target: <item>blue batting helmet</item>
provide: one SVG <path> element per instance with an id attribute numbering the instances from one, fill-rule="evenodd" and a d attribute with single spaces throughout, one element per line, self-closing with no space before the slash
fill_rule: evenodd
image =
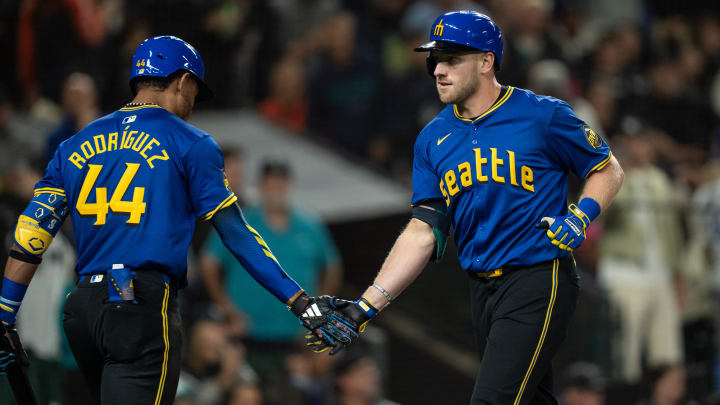
<path id="1" fill-rule="evenodd" d="M 431 28 L 430 41 L 416 48 L 418 52 L 435 50 L 446 51 L 459 51 L 471 49 L 488 52 L 492 52 L 495 56 L 495 70 L 500 70 L 503 47 L 502 35 L 498 26 L 487 16 L 476 11 L 465 10 L 445 13 L 437 18 Z"/>
<path id="2" fill-rule="evenodd" d="M 130 77 L 130 82 L 140 77 L 158 77 L 165 78 L 180 70 L 184 70 L 193 75 L 197 82 L 199 90 L 196 100 L 201 101 L 211 99 L 213 94 L 204 80 L 204 63 L 202 58 L 195 48 L 181 39 L 174 36 L 159 36 L 148 38 L 139 45 L 133 56 Z"/>

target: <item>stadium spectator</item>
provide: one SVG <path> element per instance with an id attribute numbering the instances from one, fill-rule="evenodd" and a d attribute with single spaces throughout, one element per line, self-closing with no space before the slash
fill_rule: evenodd
<path id="1" fill-rule="evenodd" d="M 330 405 L 332 397 L 332 383 L 331 376 L 332 368 L 335 358 L 327 356 L 318 356 L 301 346 L 298 350 L 286 356 L 284 360 L 284 367 L 271 374 L 267 377 L 266 396 L 268 404 L 275 405 L 291 404 L 304 405 L 314 405 L 319 404 Z"/>
<path id="2" fill-rule="evenodd" d="M 623 136 L 618 155 L 626 172 L 625 181 L 612 207 L 605 212 L 604 228 L 605 234 L 600 246 L 599 279 L 608 290 L 611 301 L 618 310 L 621 318 L 617 344 L 613 347 L 618 350 L 618 376 L 629 383 L 641 381 L 643 352 L 647 354 L 647 365 L 652 368 L 665 365 L 677 365 L 683 362 L 681 327 L 674 285 L 681 264 L 679 260 L 684 244 L 679 232 L 681 228 L 677 195 L 667 175 L 654 165 L 653 145 L 646 131 L 635 134 Z"/>
<path id="3" fill-rule="evenodd" d="M 574 363 L 565 371 L 561 401 L 561 405 L 601 405 L 605 404 L 605 394 L 607 382 L 599 367 L 591 363 Z"/>
<path id="4" fill-rule="evenodd" d="M 630 98 L 623 103 L 622 109 L 624 113 L 638 117 L 648 125 L 667 133 L 657 143 L 663 160 L 689 165 L 692 170 L 697 170 L 707 161 L 709 148 L 712 140 L 711 134 L 713 130 L 718 128 L 718 117 L 714 115 L 707 104 L 688 93 L 689 80 L 675 56 L 658 55 L 647 72 L 651 89 L 650 93 Z"/>
<path id="5" fill-rule="evenodd" d="M 424 25 L 423 32 L 411 31 L 404 32 L 401 48 L 407 61 L 407 67 L 396 76 L 385 74 L 383 85 L 385 96 L 380 99 L 381 111 L 392 111 L 392 114 L 380 114 L 376 119 L 376 129 L 371 137 L 369 152 L 369 157 L 373 164 L 383 168 L 400 179 L 409 179 L 412 155 L 412 149 L 416 136 L 422 129 L 444 106 L 439 102 L 434 84 L 428 78 L 425 54 L 413 51 L 413 45 L 425 41 L 427 25 Z"/>
<path id="6" fill-rule="evenodd" d="M 277 37 L 282 47 L 287 51 L 293 53 L 292 49 L 298 47 L 306 47 L 311 36 L 313 37 L 318 27 L 323 25 L 327 19 L 339 11 L 341 1 L 337 0 L 297 0 L 293 1 L 281 0 L 271 0 L 269 1 L 277 16 L 278 20 L 276 28 L 278 32 Z"/>
<path id="7" fill-rule="evenodd" d="M 317 135 L 332 141 L 346 150 L 361 156 L 367 156 L 368 139 L 374 128 L 373 117 L 385 112 L 377 111 L 376 107 L 380 91 L 379 80 L 381 69 L 380 62 L 375 54 L 369 52 L 362 39 L 358 37 L 357 18 L 345 11 L 330 18 L 323 27 L 323 37 L 322 50 L 310 75 L 310 91 L 309 127 Z"/>
<path id="8" fill-rule="evenodd" d="M 53 104 L 45 101 L 35 103 L 38 108 L 26 112 L 22 112 L 12 105 L 9 95 L 0 86 L 0 183 L 3 182 L 1 178 L 17 167 L 27 166 L 40 167 L 39 160 L 44 152 L 45 135 L 56 122 L 52 112 Z M 38 103 L 49 107 L 39 107 Z"/>
<path id="9" fill-rule="evenodd" d="M 62 90 L 62 105 L 64 117 L 60 125 L 49 134 L 44 157 L 46 162 L 50 161 L 58 146 L 65 140 L 69 138 L 100 116 L 98 94 L 94 81 L 89 75 L 79 72 L 74 72 L 65 79 Z"/>
<path id="10" fill-rule="evenodd" d="M 288 164 L 277 161 L 265 161 L 262 165 L 259 179 L 260 205 L 243 210 L 249 224 L 262 234 L 267 244 L 272 247 L 273 253 L 289 275 L 304 286 L 309 294 L 332 294 L 337 291 L 342 277 L 339 254 L 327 230 L 321 222 L 304 211 L 291 206 L 292 176 Z M 236 325 L 247 319 L 249 361 L 262 376 L 282 367 L 284 356 L 294 351 L 298 335 L 301 331 L 292 320 L 292 315 L 283 308 L 272 304 L 273 297 L 250 281 L 250 277 L 245 270 L 222 244 L 217 234 L 213 232 L 205 243 L 201 261 L 202 271 L 210 297 L 223 311 L 229 320 Z M 220 282 L 221 269 L 225 270 L 225 283 Z"/>
<path id="11" fill-rule="evenodd" d="M 0 85 L 0 179 L 9 172 L 12 167 L 18 163 L 18 160 L 22 158 L 24 147 L 20 134 L 13 130 L 11 123 L 14 113 L 12 103 L 4 89 Z"/>
<path id="12" fill-rule="evenodd" d="M 511 20 L 510 29 L 504 39 L 504 48 L 502 64 L 498 79 L 503 83 L 510 83 L 522 87 L 527 87 L 527 79 L 526 74 L 528 70 L 535 62 L 545 59 L 561 59 L 562 51 L 560 47 L 550 35 L 549 28 L 552 9 L 552 0 L 518 0 L 504 3 Z"/>
<path id="13" fill-rule="evenodd" d="M 263 394 L 260 388 L 255 384 L 243 382 L 234 386 L 231 391 L 227 405 L 263 405 L 264 401 L 263 398 Z"/>
<path id="14" fill-rule="evenodd" d="M 592 128 L 601 129 L 601 126 L 593 105 L 583 97 L 573 93 L 570 72 L 566 64 L 560 60 L 550 59 L 546 59 L 533 64 L 528 71 L 528 88 L 537 94 L 547 95 L 558 98 L 567 102 L 571 105 L 577 116 Z M 599 132 L 604 135 L 604 130 Z"/>
<path id="15" fill-rule="evenodd" d="M 682 276 L 684 281 L 681 298 L 683 303 L 684 337 L 686 349 L 686 366 L 694 372 L 689 373 L 688 393 L 697 397 L 700 393 L 709 392 L 715 383 L 713 378 L 718 357 L 714 342 L 717 337 L 718 326 L 715 321 L 718 304 L 717 299 L 720 285 L 720 163 L 715 161 L 710 163 L 704 172 L 704 180 L 695 191 L 687 209 L 688 243 L 686 251 L 683 256 L 684 267 Z"/>
<path id="16" fill-rule="evenodd" d="M 306 80 L 304 67 L 296 58 L 285 58 L 274 67 L 270 76 L 269 94 L 267 98 L 259 104 L 258 109 L 261 115 L 270 121 L 275 123 L 294 133 L 303 133 L 307 127 L 308 113 L 308 99 L 306 93 Z"/>
<path id="17" fill-rule="evenodd" d="M 587 22 L 588 18 L 582 11 L 582 4 L 579 2 L 565 2 L 557 5 L 557 23 L 550 26 L 550 34 L 556 42 L 560 45 L 562 52 L 562 60 L 566 62 L 569 66 L 573 68 L 577 67 L 585 56 L 590 53 L 597 40 L 598 33 L 595 30 L 589 29 Z"/>
<path id="18" fill-rule="evenodd" d="M 596 113 L 598 125 L 597 130 L 604 134 L 610 135 L 614 135 L 617 128 L 617 119 L 616 115 L 617 105 L 617 97 L 609 79 L 598 79 L 590 83 L 586 95 L 587 99 Z"/>
<path id="19" fill-rule="evenodd" d="M 221 405 L 226 397 L 237 383 L 244 381 L 253 383 L 257 381 L 257 376 L 254 371 L 245 361 L 245 350 L 243 346 L 229 336 L 225 324 L 208 318 L 196 322 L 191 329 L 187 357 L 181 373 L 180 382 L 178 386 L 179 397 L 194 405 Z"/>
<path id="20" fill-rule="evenodd" d="M 334 372 L 337 396 L 332 405 L 397 405 L 395 402 L 382 398 L 381 374 L 377 364 L 371 356 L 365 353 L 348 351 L 342 358 L 338 360 L 334 368 Z"/>
<path id="21" fill-rule="evenodd" d="M 108 15 L 106 11 L 111 12 L 115 6 L 115 1 L 50 0 L 46 1 L 31 0 L 22 2 L 18 24 L 18 80 L 24 91 L 26 98 L 37 86 L 53 100 L 58 100 L 60 95 L 60 86 L 66 76 L 81 67 L 95 71 L 99 62 L 92 51 L 102 43 L 106 36 Z"/>
<path id="22" fill-rule="evenodd" d="M 673 405 L 688 404 L 684 400 L 686 393 L 686 380 L 687 374 L 685 368 L 681 365 L 674 365 L 672 366 L 666 366 L 653 369 L 648 372 L 647 379 L 650 390 L 649 397 L 637 403 L 636 405 Z"/>
<path id="23" fill-rule="evenodd" d="M 62 311 L 67 286 L 74 281 L 75 254 L 72 243 L 61 231 L 43 256 L 43 261 L 36 271 L 32 285 L 27 291 L 23 304 L 23 311 L 18 313 L 18 332 L 33 364 L 29 371 L 34 389 L 40 403 L 47 404 L 62 401 L 63 383 L 63 367 L 61 363 L 61 338 L 63 334 L 58 319 Z"/>

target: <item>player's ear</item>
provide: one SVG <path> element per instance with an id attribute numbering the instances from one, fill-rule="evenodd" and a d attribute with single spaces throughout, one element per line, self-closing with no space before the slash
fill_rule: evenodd
<path id="1" fill-rule="evenodd" d="M 482 52 L 479 56 L 481 63 L 481 71 L 483 74 L 494 70 L 494 66 L 495 56 L 492 52 Z"/>
<path id="2" fill-rule="evenodd" d="M 193 79 L 190 73 L 186 72 L 185 72 L 178 78 L 176 91 L 181 92 L 186 89 L 189 85 L 189 82 Z"/>

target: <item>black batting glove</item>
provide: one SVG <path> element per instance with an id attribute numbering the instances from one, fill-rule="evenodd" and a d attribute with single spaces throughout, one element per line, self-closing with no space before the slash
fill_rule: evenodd
<path id="1" fill-rule="evenodd" d="M 378 312 L 366 299 L 362 298 L 356 301 L 352 301 L 341 299 L 334 297 L 322 296 L 323 299 L 327 298 L 327 304 L 333 308 L 336 321 L 340 323 L 351 331 L 354 337 L 353 341 L 364 331 L 367 324 Z M 306 336 L 307 345 L 313 348 L 314 352 L 322 352 L 330 348 L 324 340 L 318 339 L 313 333 L 308 333 Z M 330 354 L 332 355 L 338 352 L 342 347 L 335 347 Z M 350 343 L 344 344 L 342 345 L 346 346 Z"/>
<path id="2" fill-rule="evenodd" d="M 308 343 L 309 346 L 313 346 L 314 351 L 319 352 L 325 351 L 332 348 L 330 354 L 334 355 L 348 345 L 352 343 L 357 337 L 357 332 L 337 311 L 333 303 L 334 297 L 327 296 L 311 297 L 304 293 L 290 306 L 290 309 L 302 325 L 311 332 L 306 336 L 310 336 L 313 342 L 318 342 L 319 345 L 312 345 Z"/>
<path id="3" fill-rule="evenodd" d="M 0 375 L 6 375 L 9 368 L 13 366 L 19 360 L 21 365 L 29 365 L 27 356 L 21 348 L 18 353 L 19 341 L 16 329 L 0 325 Z"/>

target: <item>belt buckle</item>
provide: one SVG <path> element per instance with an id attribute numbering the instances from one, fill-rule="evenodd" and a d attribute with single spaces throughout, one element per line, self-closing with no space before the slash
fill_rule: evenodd
<path id="1" fill-rule="evenodd" d="M 499 268 L 494 270 L 488 274 L 488 278 L 494 278 L 499 277 L 503 275 L 503 268 Z"/>
<path id="2" fill-rule="evenodd" d="M 479 272 L 475 274 L 480 278 L 494 278 L 499 277 L 503 275 L 503 268 L 499 268 L 494 270 L 486 272 Z"/>

